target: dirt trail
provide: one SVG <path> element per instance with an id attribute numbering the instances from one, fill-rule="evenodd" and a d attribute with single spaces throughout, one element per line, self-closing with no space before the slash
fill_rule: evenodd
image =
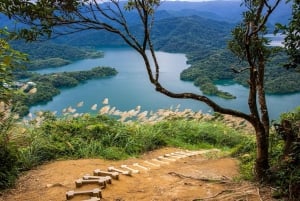
<path id="1" fill-rule="evenodd" d="M 95 159 L 57 161 L 37 167 L 37 168 L 26 173 L 20 177 L 16 188 L 4 193 L 0 197 L 0 201 L 61 201 L 66 200 L 66 192 L 70 190 L 82 190 L 98 188 L 100 187 L 96 184 L 83 185 L 81 188 L 75 189 L 75 181 L 87 174 L 92 174 L 95 169 L 107 170 L 109 166 L 121 167 L 119 165 L 127 165 L 135 169 L 141 170 L 140 172 L 131 176 L 120 175 L 119 180 L 112 180 L 112 184 L 108 184 L 106 188 L 102 190 L 103 198 L 100 200 L 109 201 L 176 201 L 209 200 L 231 201 L 234 200 L 244 201 L 243 200 L 255 201 L 268 200 L 270 199 L 262 199 L 257 187 L 249 183 L 234 182 L 233 178 L 238 176 L 238 163 L 235 159 L 229 158 L 219 158 L 213 157 L 213 153 L 210 153 L 210 157 L 200 155 L 179 159 L 173 162 L 156 167 L 144 163 L 145 159 L 149 161 L 159 156 L 181 150 L 173 148 L 166 148 L 147 153 L 139 158 L 135 158 L 122 161 L 111 161 Z M 87 196 L 75 197 L 71 201 L 86 200 L 91 198 Z M 132 166 L 133 163 L 137 163 L 152 169 L 148 170 Z"/>

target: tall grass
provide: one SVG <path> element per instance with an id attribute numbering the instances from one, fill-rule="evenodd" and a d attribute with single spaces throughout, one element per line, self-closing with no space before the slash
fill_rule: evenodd
<path id="1" fill-rule="evenodd" d="M 16 179 L 18 174 L 17 159 L 18 152 L 16 144 L 12 141 L 11 140 L 11 136 L 13 131 L 13 127 L 15 120 L 12 114 L 11 114 L 3 107 L 4 108 L 0 108 L 0 190 L 9 187 L 11 187 L 14 183 Z"/>
<path id="2" fill-rule="evenodd" d="M 161 109 L 156 112 L 142 111 L 140 107 L 127 111 L 120 111 L 108 105 L 108 100 L 104 99 L 103 106 L 96 114 L 82 114 L 76 113 L 76 107 L 69 107 L 63 110 L 63 117 L 51 112 L 38 112 L 35 116 L 31 115 L 21 123 L 16 121 L 13 115 L 8 115 L 0 111 L 0 132 L 0 190 L 13 185 L 19 171 L 28 170 L 47 161 L 59 159 L 98 158 L 117 160 L 139 155 L 145 152 L 166 146 L 179 147 L 187 149 L 218 148 L 228 151 L 234 156 L 240 158 L 242 179 L 251 179 L 253 175 L 253 165 L 255 158 L 255 139 L 245 122 L 234 119 L 218 114 L 210 115 L 188 110 L 180 110 L 178 106 L 174 109 Z M 282 137 L 271 130 L 270 141 L 270 152 L 271 164 L 277 169 L 272 175 L 280 195 L 286 195 L 290 192 L 297 192 L 299 185 L 299 141 L 296 140 L 293 154 L 281 161 L 284 146 Z M 294 123 L 299 140 L 299 109 L 295 112 L 286 114 L 282 118 L 287 119 Z M 98 105 L 94 104 L 91 109 L 96 112 Z M 289 190 L 284 189 L 287 185 L 292 186 Z M 80 102 L 78 108 L 85 103 Z"/>
<path id="3" fill-rule="evenodd" d="M 63 117 L 58 117 L 49 112 L 38 112 L 34 118 L 26 120 L 25 125 L 28 125 L 29 144 L 23 148 L 20 158 L 21 164 L 28 168 L 26 164 L 39 164 L 45 161 L 61 158 L 85 158 L 98 157 L 110 159 L 122 159 L 162 147 L 167 146 L 173 146 L 191 149 L 208 148 L 216 147 L 226 149 L 232 149 L 237 153 L 250 151 L 253 147 L 254 142 L 252 137 L 244 134 L 236 127 L 229 127 L 224 123 L 224 119 L 221 115 L 214 116 L 188 110 L 180 111 L 179 106 L 174 109 L 161 109 L 156 112 L 142 111 L 140 106 L 128 111 L 120 111 L 115 108 L 108 105 L 108 99 L 103 100 L 103 107 L 98 110 L 98 114 L 80 114 L 76 113 L 77 109 L 70 106 L 63 110 Z M 98 104 L 91 106 L 91 110 L 97 110 Z M 246 141 L 250 149 L 244 149 Z M 80 107 L 85 103 L 81 102 L 76 106 Z M 28 153 L 36 156 L 28 157 Z"/>
<path id="4" fill-rule="evenodd" d="M 98 114 L 76 114 L 76 108 L 70 107 L 64 110 L 64 115 L 59 117 L 50 112 L 39 112 L 33 117 L 27 118 L 22 124 L 22 134 L 14 133 L 13 141 L 18 147 L 16 156 L 17 166 L 18 170 L 27 170 L 44 162 L 58 159 L 97 158 L 103 158 L 113 160 L 124 159 L 133 156 L 137 156 L 148 151 L 167 146 L 172 146 L 190 149 L 211 148 L 216 147 L 228 150 L 234 150 L 236 155 L 250 151 L 254 146 L 254 138 L 241 132 L 241 129 L 236 127 L 228 127 L 224 122 L 223 118 L 213 116 L 187 110 L 180 111 L 178 107 L 173 110 L 169 109 L 155 112 L 141 111 L 139 107 L 129 111 L 122 112 L 108 105 L 108 100 L 105 99 L 103 108 L 100 108 Z M 92 110 L 97 109 L 97 105 L 93 105 Z M 83 106 L 81 102 L 78 106 Z M 247 143 L 248 148 L 245 148 Z"/>

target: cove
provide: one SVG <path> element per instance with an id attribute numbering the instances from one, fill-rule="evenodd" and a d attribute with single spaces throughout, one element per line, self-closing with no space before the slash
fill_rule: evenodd
<path id="1" fill-rule="evenodd" d="M 159 109 L 167 109 L 171 107 L 174 109 L 180 104 L 180 109 L 191 109 L 195 111 L 210 112 L 211 108 L 200 102 L 192 100 L 174 99 L 161 94 L 155 91 L 154 87 L 150 84 L 143 61 L 136 51 L 126 47 L 121 47 L 117 48 L 100 48 L 104 53 L 104 58 L 94 59 L 86 59 L 64 66 L 57 68 L 49 68 L 35 71 L 42 74 L 58 72 L 71 71 L 87 70 L 97 66 L 107 66 L 116 68 L 119 73 L 114 77 L 104 79 L 90 80 L 73 88 L 65 89 L 61 90 L 61 94 L 53 98 L 53 100 L 43 105 L 32 106 L 29 112 L 34 113 L 38 111 L 44 110 L 57 111 L 59 115 L 63 109 L 71 106 L 76 109 L 80 113 L 92 113 L 91 107 L 95 104 L 98 104 L 98 109 L 103 106 L 102 102 L 105 98 L 109 98 L 109 105 L 123 111 L 131 110 L 141 105 L 141 111 L 155 111 Z M 181 81 L 179 77 L 181 71 L 189 67 L 185 54 L 157 52 L 158 61 L 161 67 L 161 73 L 160 80 L 165 87 L 176 92 L 186 92 L 201 93 L 201 91 L 190 82 Z M 238 84 L 226 81 L 222 81 L 217 83 L 218 88 L 224 91 L 228 91 L 237 97 L 237 99 L 231 100 L 227 100 L 217 97 L 210 97 L 215 101 L 225 107 L 240 110 L 244 112 L 248 112 L 247 105 L 248 89 Z M 270 112 L 270 119 L 277 119 L 282 112 L 290 111 L 300 104 L 300 92 L 295 94 L 279 95 L 267 95 L 268 105 Z M 83 107 L 75 108 L 80 101 L 84 102 Z"/>

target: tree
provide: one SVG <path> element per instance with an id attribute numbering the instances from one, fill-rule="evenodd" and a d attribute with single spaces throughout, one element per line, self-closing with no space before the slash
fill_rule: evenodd
<path id="1" fill-rule="evenodd" d="M 264 0 L 245 0 L 243 4 L 247 7 L 247 11 L 243 13 L 243 21 L 233 32 L 233 39 L 230 43 L 230 49 L 242 59 L 248 62 L 248 67 L 234 70 L 240 72 L 249 71 L 249 95 L 248 102 L 250 113 L 245 113 L 227 108 L 222 107 L 208 97 L 192 93 L 175 93 L 165 88 L 160 82 L 160 67 L 156 57 L 155 50 L 152 42 L 151 33 L 152 27 L 154 26 L 155 12 L 161 1 L 159 0 L 130 0 L 125 3 L 117 0 L 102 1 L 92 0 L 74 0 L 70 1 L 56 0 L 38 0 L 34 1 L 26 0 L 12 0 L 0 2 L 0 8 L 6 15 L 30 26 L 31 30 L 25 29 L 20 30 L 21 36 L 34 41 L 39 35 L 46 36 L 72 33 L 91 29 L 98 30 L 105 30 L 121 37 L 126 43 L 137 51 L 143 59 L 145 64 L 149 79 L 157 91 L 168 96 L 173 98 L 192 99 L 200 101 L 205 103 L 218 113 L 227 114 L 242 118 L 251 123 L 255 129 L 257 142 L 257 155 L 255 167 L 257 179 L 264 179 L 269 166 L 268 157 L 268 144 L 270 124 L 264 89 L 264 81 L 265 63 L 270 53 L 266 45 L 268 41 L 262 37 L 266 31 L 266 24 L 270 15 L 271 15 L 282 0 L 276 0 L 272 1 Z M 127 17 L 129 12 L 135 12 L 139 18 L 139 23 L 142 28 L 142 32 L 137 33 L 129 26 Z M 150 55 L 145 53 L 150 50 Z M 154 65 L 150 66 L 152 60 Z"/>
<path id="2" fill-rule="evenodd" d="M 0 190 L 1 190 L 13 185 L 17 177 L 18 172 L 17 169 L 17 148 L 10 141 L 10 135 L 12 131 L 12 128 L 15 122 L 14 116 L 11 112 L 11 99 L 13 95 L 13 92 L 10 87 L 13 81 L 12 73 L 16 68 L 21 66 L 21 63 L 26 60 L 26 56 L 18 51 L 12 49 L 8 42 L 10 37 L 10 35 L 6 29 L 0 29 L 0 165 L 1 163 L 0 170 Z"/>
<path id="3" fill-rule="evenodd" d="M 0 99 L 0 103 L 3 102 L 7 104 L 11 98 L 12 92 L 10 89 L 10 85 L 12 84 L 13 79 L 13 75 L 12 75 L 14 70 L 22 66 L 22 62 L 26 62 L 26 55 L 20 52 L 15 50 L 9 45 L 10 35 L 7 29 L 0 29 L 0 95 L 1 93 Z"/>
<path id="4" fill-rule="evenodd" d="M 285 25 L 277 24 L 277 30 L 274 32 L 276 33 L 279 31 L 281 31 L 286 35 L 284 43 L 284 45 L 290 58 L 290 62 L 284 66 L 288 67 L 286 68 L 293 67 L 297 67 L 300 63 L 300 11 L 299 13 L 300 7 L 300 1 L 298 0 L 294 0 L 292 6 L 292 17 L 290 20 L 288 25 Z M 288 0 L 289 3 L 290 0 Z"/>

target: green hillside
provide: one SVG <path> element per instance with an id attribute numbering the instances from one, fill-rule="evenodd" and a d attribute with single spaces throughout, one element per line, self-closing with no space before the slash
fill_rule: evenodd
<path id="1" fill-rule="evenodd" d="M 191 67 L 183 71 L 180 76 L 182 80 L 189 81 L 193 81 L 195 85 L 201 87 L 200 83 L 204 83 L 202 80 L 213 83 L 214 81 L 228 79 L 232 79 L 241 84 L 247 87 L 248 86 L 247 81 L 248 76 L 247 72 L 239 73 L 233 73 L 235 72 L 231 69 L 245 66 L 230 52 L 224 49 L 220 49 L 211 54 L 205 58 L 194 58 L 193 55 L 190 55 Z M 283 65 L 287 59 L 287 56 L 282 52 L 280 52 L 275 55 L 271 57 L 269 62 L 268 62 L 265 75 L 266 77 L 265 83 L 266 87 L 266 92 L 272 94 L 279 94 L 299 92 L 300 90 L 300 84 L 299 73 L 299 69 L 288 69 L 283 68 Z"/>
<path id="2" fill-rule="evenodd" d="M 181 52 L 185 53 L 204 50 L 209 51 L 216 48 L 223 48 L 226 46 L 226 42 L 229 38 L 230 34 L 230 30 L 233 28 L 233 24 L 217 21 L 207 19 L 197 16 L 189 16 L 191 17 L 186 17 L 167 19 L 162 20 L 156 23 L 153 32 L 153 36 L 155 47 L 160 50 L 171 52 Z"/>
<path id="3" fill-rule="evenodd" d="M 96 58 L 103 57 L 103 53 L 93 49 L 89 49 L 81 47 L 76 47 L 68 45 L 61 44 L 57 44 L 49 41 L 43 42 L 37 42 L 27 43 L 20 41 L 16 41 L 11 45 L 16 49 L 27 54 L 30 60 L 30 62 L 26 65 L 29 70 L 35 70 L 39 69 L 52 67 L 56 67 L 69 64 L 75 61 L 87 58 Z"/>

